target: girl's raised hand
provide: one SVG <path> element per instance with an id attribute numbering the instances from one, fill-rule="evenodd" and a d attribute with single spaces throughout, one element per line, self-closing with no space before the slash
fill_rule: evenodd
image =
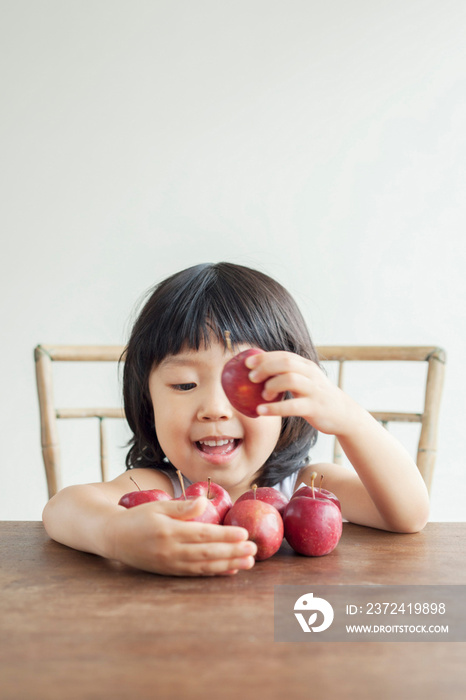
<path id="1" fill-rule="evenodd" d="M 207 576 L 236 573 L 239 569 L 250 569 L 254 564 L 254 557 L 258 547 L 252 542 L 247 540 L 248 532 L 243 528 L 186 521 L 200 515 L 206 507 L 207 500 L 204 496 L 197 499 L 185 501 L 161 501 L 142 504 L 126 510 L 120 509 L 109 518 L 106 529 L 108 545 L 107 557 L 140 569 L 159 574 L 185 576 Z"/>
<path id="2" fill-rule="evenodd" d="M 263 404 L 257 408 L 259 415 L 290 416 L 299 416 L 304 418 L 315 428 L 321 432 L 338 436 L 350 432 L 352 422 L 363 409 L 328 379 L 316 363 L 293 353 L 282 351 L 273 351 L 253 355 L 247 358 L 245 364 L 251 371 L 248 377 L 254 382 L 266 382 L 263 394 L 264 399 L 273 403 Z M 290 392 L 293 398 L 272 402 L 281 392 Z"/>

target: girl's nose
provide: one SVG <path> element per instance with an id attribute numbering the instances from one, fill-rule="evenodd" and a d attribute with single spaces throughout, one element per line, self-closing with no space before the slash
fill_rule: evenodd
<path id="1" fill-rule="evenodd" d="M 221 385 L 213 391 L 205 392 L 200 403 L 197 414 L 198 420 L 206 422 L 207 421 L 229 420 L 233 414 L 233 409 L 224 392 Z"/>

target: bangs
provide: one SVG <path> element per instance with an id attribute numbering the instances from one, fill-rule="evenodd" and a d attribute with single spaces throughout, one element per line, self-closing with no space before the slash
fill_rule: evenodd
<path id="1" fill-rule="evenodd" d="M 298 351 L 289 329 L 292 314 L 284 313 L 283 295 L 278 304 L 276 291 L 270 284 L 270 278 L 265 277 L 263 287 L 257 284 L 257 272 L 253 285 L 247 274 L 239 275 L 237 266 L 233 275 L 225 263 L 220 272 L 215 265 L 199 266 L 197 270 L 190 269 L 191 275 L 184 281 L 177 276 L 176 285 L 159 296 L 161 303 L 157 315 L 157 322 L 153 324 L 150 346 L 145 349 L 151 353 L 152 364 L 158 365 L 167 355 L 176 355 L 185 349 L 196 350 L 202 347 L 209 347 L 214 339 L 226 345 L 225 331 L 229 331 L 233 346 L 241 344 L 256 346 L 266 351 L 285 349 Z"/>

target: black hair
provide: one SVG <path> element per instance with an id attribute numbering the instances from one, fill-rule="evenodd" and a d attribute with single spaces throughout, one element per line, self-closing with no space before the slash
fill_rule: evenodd
<path id="1" fill-rule="evenodd" d="M 213 335 L 226 346 L 225 330 L 229 330 L 233 346 L 243 343 L 259 347 L 265 351 L 284 350 L 298 354 L 319 364 L 317 354 L 300 311 L 292 297 L 282 285 L 263 273 L 241 265 L 221 262 L 214 264 L 199 264 L 172 275 L 153 288 L 133 327 L 129 341 L 124 351 L 123 394 L 126 417 L 133 434 L 126 460 L 126 468 L 144 467 L 163 468 L 165 456 L 158 441 L 148 382 L 151 371 L 168 355 L 176 355 L 183 349 L 197 350 L 202 346 L 208 347 Z M 308 463 L 308 452 L 317 439 L 317 430 L 301 417 L 284 417 L 277 446 L 259 472 L 255 481 L 260 486 L 272 486 Z"/>

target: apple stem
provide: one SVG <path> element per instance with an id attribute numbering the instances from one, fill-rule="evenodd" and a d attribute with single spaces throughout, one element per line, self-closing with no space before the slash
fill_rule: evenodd
<path id="1" fill-rule="evenodd" d="M 319 493 L 321 493 L 322 487 L 322 483 L 324 476 L 321 474 L 320 478 Z"/>
<path id="2" fill-rule="evenodd" d="M 256 500 L 257 496 L 256 497 L 257 487 L 258 489 L 257 484 L 253 484 L 252 487 L 253 495 L 253 499 Z"/>
<path id="3" fill-rule="evenodd" d="M 312 472 L 311 477 L 311 484 L 312 494 L 312 498 L 315 498 L 315 495 L 314 482 L 317 476 L 317 472 Z"/>
<path id="4" fill-rule="evenodd" d="M 180 470 L 178 469 L 177 468 L 176 472 L 181 485 L 182 490 L 184 498 L 184 500 L 187 500 L 184 484 L 183 477 Z"/>
<path id="5" fill-rule="evenodd" d="M 211 497 L 211 478 L 209 477 L 207 478 L 208 484 L 207 498 L 210 499 Z"/>
<path id="6" fill-rule="evenodd" d="M 132 482 L 133 480 L 133 482 L 137 487 L 140 492 L 141 490 L 141 489 L 138 484 L 132 476 L 129 477 Z"/>
<path id="7" fill-rule="evenodd" d="M 226 330 L 225 333 L 225 340 L 227 348 L 230 352 L 233 352 L 232 344 L 231 342 L 230 331 Z"/>

